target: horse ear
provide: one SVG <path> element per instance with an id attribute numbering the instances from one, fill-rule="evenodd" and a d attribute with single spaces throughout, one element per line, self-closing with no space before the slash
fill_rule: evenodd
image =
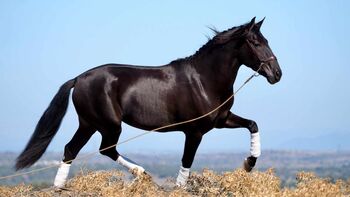
<path id="1" fill-rule="evenodd" d="M 256 17 L 253 17 L 247 26 L 248 28 L 248 32 L 250 32 L 254 26 L 255 25 L 255 21 Z"/>
<path id="2" fill-rule="evenodd" d="M 259 31 L 261 27 L 261 26 L 265 19 L 265 16 L 262 20 L 255 24 L 255 26 L 256 26 Z"/>

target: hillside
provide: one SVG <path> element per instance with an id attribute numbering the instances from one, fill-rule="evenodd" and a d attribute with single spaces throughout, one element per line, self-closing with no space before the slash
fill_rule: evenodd
<path id="1" fill-rule="evenodd" d="M 6 186 L 0 186 L 0 196 L 95 196 L 159 196 L 253 196 L 350 196 L 350 180 L 346 182 L 340 180 L 333 183 L 326 179 L 319 178 L 312 173 L 301 172 L 296 176 L 297 184 L 295 188 L 283 188 L 279 177 L 277 177 L 271 169 L 264 172 L 256 171 L 248 173 L 240 169 L 219 174 L 209 170 L 205 170 L 200 173 L 193 173 L 190 178 L 187 187 L 183 189 L 174 187 L 174 181 L 170 180 L 164 185 L 160 186 L 154 183 L 149 175 L 145 175 L 126 182 L 122 172 L 118 171 L 105 171 L 85 172 L 75 177 L 68 182 L 66 190 L 58 191 L 52 188 L 37 190 L 30 185 Z"/>
<path id="2" fill-rule="evenodd" d="M 296 183 L 295 177 L 298 172 L 303 171 L 314 172 L 318 177 L 328 178 L 333 182 L 338 179 L 348 180 L 350 176 L 350 152 L 328 152 L 284 151 L 263 151 L 262 157 L 257 161 L 256 169 L 260 171 L 265 171 L 272 167 L 279 178 L 282 186 L 294 187 Z M 126 156 L 141 164 L 152 177 L 160 184 L 169 177 L 172 178 L 176 177 L 180 165 L 181 157 L 181 153 L 164 153 L 160 154 L 150 153 L 131 153 Z M 233 170 L 241 167 L 243 160 L 248 153 L 234 153 L 225 152 L 221 153 L 199 153 L 195 159 L 192 170 L 199 172 L 206 168 L 212 170 L 217 173 L 220 173 Z M 125 170 L 107 157 L 97 154 L 90 158 L 74 162 L 69 176 L 73 177 L 82 171 L 113 170 L 111 169 Z M 52 185 L 57 168 L 55 167 L 41 172 L 9 179 L 0 180 L 0 185 L 17 185 L 21 183 L 32 184 L 36 187 L 47 187 Z M 18 153 L 0 153 L 0 176 L 3 176 L 15 173 L 13 168 L 15 159 Z M 27 170 L 35 169 L 48 166 L 59 162 L 63 154 L 48 152 L 34 166 Z M 84 154 L 80 154 L 79 157 L 84 157 Z"/>

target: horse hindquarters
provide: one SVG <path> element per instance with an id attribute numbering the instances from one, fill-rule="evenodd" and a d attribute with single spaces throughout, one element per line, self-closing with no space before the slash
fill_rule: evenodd
<path id="1" fill-rule="evenodd" d="M 116 148 L 122 129 L 121 127 L 122 115 L 121 107 L 117 98 L 121 97 L 122 92 L 117 89 L 120 85 L 121 81 L 119 77 L 110 73 L 108 69 L 103 71 L 99 70 L 83 77 L 78 79 L 73 95 L 73 101 L 78 114 L 95 129 L 99 131 L 102 137 L 101 145 L 99 149 L 101 154 L 107 156 L 113 160 L 129 168 L 140 167 L 137 169 L 144 169 L 122 157 L 121 157 Z"/>

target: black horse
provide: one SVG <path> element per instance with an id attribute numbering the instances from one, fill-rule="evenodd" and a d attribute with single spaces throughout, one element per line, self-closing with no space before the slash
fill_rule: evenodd
<path id="1" fill-rule="evenodd" d="M 244 64 L 265 77 L 270 84 L 274 84 L 280 80 L 282 73 L 278 63 L 266 40 L 260 31 L 263 20 L 255 24 L 255 16 L 249 23 L 220 32 L 216 32 L 215 36 L 191 56 L 173 61 L 166 65 L 153 67 L 113 64 L 106 64 L 87 71 L 63 84 L 40 119 L 31 138 L 24 150 L 17 159 L 16 170 L 28 167 L 35 163 L 42 155 L 58 130 L 68 105 L 70 92 L 73 87 L 73 102 L 79 117 L 79 127 L 72 139 L 65 147 L 63 161 L 56 177 L 55 185 L 61 187 L 66 179 L 71 161 L 75 159 L 78 153 L 96 131 L 100 132 L 102 136 L 101 149 L 116 144 L 121 133 L 121 126 L 122 122 L 141 129 L 150 130 L 158 127 L 191 119 L 202 115 L 218 106 L 233 94 L 233 86 L 240 66 Z M 252 135 L 251 155 L 246 159 L 245 166 L 248 172 L 254 167 L 257 158 L 260 154 L 260 144 L 257 124 L 252 120 L 246 119 L 234 114 L 230 110 L 234 102 L 233 99 L 218 110 L 208 116 L 193 122 L 160 130 L 160 132 L 177 131 L 183 131 L 186 137 L 181 169 L 177 181 L 178 185 L 185 184 L 197 149 L 204 134 L 214 128 L 247 128 Z M 143 168 L 121 156 L 114 147 L 100 152 L 129 168 L 144 172 Z"/>

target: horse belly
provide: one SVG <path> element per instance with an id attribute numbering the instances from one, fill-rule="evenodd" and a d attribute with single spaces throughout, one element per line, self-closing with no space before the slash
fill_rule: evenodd
<path id="1" fill-rule="evenodd" d="M 123 117 L 123 121 L 133 126 L 143 129 L 154 129 L 158 127 L 163 126 L 167 124 L 172 123 L 173 117 L 173 113 L 170 107 L 173 105 L 173 101 L 169 100 L 169 94 L 171 94 L 171 88 L 169 84 L 163 81 L 155 79 L 148 79 L 138 83 L 131 87 L 129 89 L 124 95 L 122 101 Z"/>

